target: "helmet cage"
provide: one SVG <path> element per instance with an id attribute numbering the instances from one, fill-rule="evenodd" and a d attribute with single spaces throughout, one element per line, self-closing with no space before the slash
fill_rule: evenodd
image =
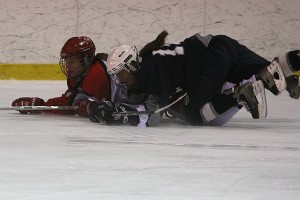
<path id="1" fill-rule="evenodd" d="M 124 69 L 128 72 L 134 75 L 135 75 L 136 71 L 137 73 L 138 65 L 139 65 L 138 61 L 134 60 L 131 60 L 130 63 L 125 63 L 123 69 Z"/>
<path id="2" fill-rule="evenodd" d="M 91 64 L 93 57 L 90 57 L 86 55 L 74 55 L 76 56 L 71 56 L 67 58 L 62 58 L 61 56 L 59 63 L 61 70 L 65 75 L 67 78 L 75 80 L 79 80 L 83 78 L 86 74 L 88 70 L 88 69 Z M 70 59 L 76 59 L 80 61 L 81 67 L 71 72 L 69 68 L 68 70 L 67 64 L 67 60 Z"/>

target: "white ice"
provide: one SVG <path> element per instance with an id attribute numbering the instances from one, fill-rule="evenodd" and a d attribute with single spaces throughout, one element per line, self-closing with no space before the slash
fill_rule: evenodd
<path id="1" fill-rule="evenodd" d="M 144 128 L 117 126 L 109 126 L 93 123 L 87 119 L 74 116 L 34 115 L 22 115 L 15 111 L 0 111 L 0 199 L 9 200 L 20 199 L 25 200 L 32 199 L 36 200 L 63 199 L 120 199 L 124 200 L 141 199 L 145 200 L 170 199 L 247 200 L 258 199 L 287 200 L 300 198 L 300 113 L 299 100 L 292 100 L 286 92 L 276 97 L 267 91 L 268 109 L 268 115 L 267 119 L 255 120 L 246 111 L 242 110 L 224 127 L 193 127 L 179 121 L 164 120 L 159 128 Z M 61 95 L 66 89 L 65 81 L 10 81 L 0 81 L 0 106 L 9 106 L 13 99 L 24 96 L 37 96 L 46 99 Z"/>

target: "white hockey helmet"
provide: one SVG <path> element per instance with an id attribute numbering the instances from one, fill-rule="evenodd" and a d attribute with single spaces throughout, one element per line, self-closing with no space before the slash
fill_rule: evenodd
<path id="1" fill-rule="evenodd" d="M 108 56 L 107 63 L 107 70 L 110 75 L 115 75 L 119 73 L 122 69 L 124 69 L 134 75 L 138 70 L 139 68 L 139 62 L 138 51 L 136 47 L 135 46 L 125 45 L 124 45 L 116 47 Z"/>

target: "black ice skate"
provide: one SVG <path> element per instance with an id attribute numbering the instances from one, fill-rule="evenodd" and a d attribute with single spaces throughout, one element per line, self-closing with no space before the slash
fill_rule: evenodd
<path id="1" fill-rule="evenodd" d="M 265 118 L 266 118 L 267 114 L 267 109 L 266 98 L 264 88 L 265 90 L 264 85 L 262 81 L 258 81 L 254 83 L 247 83 L 237 88 L 234 93 L 234 97 L 238 100 L 239 104 L 243 105 L 246 109 L 248 111 L 249 111 L 254 119 Z M 257 97 L 259 96 L 261 97 L 258 101 Z"/>

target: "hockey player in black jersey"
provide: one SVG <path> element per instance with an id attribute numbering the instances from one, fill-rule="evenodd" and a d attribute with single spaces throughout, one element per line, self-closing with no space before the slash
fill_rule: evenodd
<path id="1" fill-rule="evenodd" d="M 127 85 L 128 89 L 129 104 L 143 104 L 150 100 L 154 106 L 146 108 L 149 110 L 167 105 L 172 100 L 172 96 L 179 87 L 187 94 L 184 103 L 180 102 L 171 107 L 169 110 L 174 115 L 194 125 L 202 125 L 209 124 L 222 116 L 226 118 L 223 122 L 227 121 L 236 113 L 226 115 L 230 110 L 239 108 L 244 104 L 251 113 L 253 118 L 265 117 L 266 113 L 261 113 L 261 107 L 266 105 L 259 104 L 256 94 L 264 92 L 264 86 L 275 95 L 279 95 L 282 91 L 287 90 L 292 98 L 299 99 L 299 77 L 293 73 L 300 70 L 300 51 L 292 51 L 278 57 L 271 62 L 258 55 L 246 47 L 230 37 L 223 35 L 218 35 L 214 36 L 210 35 L 203 37 L 198 33 L 177 44 L 165 44 L 164 41 L 167 33 L 164 31 L 153 41 L 145 46 L 138 55 L 137 49 L 133 46 L 125 45 L 116 48 L 108 57 L 107 68 L 109 74 L 116 77 L 121 84 Z M 119 109 L 112 104 L 106 105 L 100 105 L 95 107 L 90 118 L 94 121 L 102 121 L 111 122 L 118 121 L 118 123 L 126 121 L 124 117 L 119 118 L 111 117 L 113 112 Z M 231 93 L 223 92 L 222 88 L 226 82 L 228 82 L 236 85 Z M 258 81 L 256 84 L 248 83 L 241 85 L 241 81 L 249 79 L 254 76 Z M 224 123 L 217 123 L 218 126 Z"/>

